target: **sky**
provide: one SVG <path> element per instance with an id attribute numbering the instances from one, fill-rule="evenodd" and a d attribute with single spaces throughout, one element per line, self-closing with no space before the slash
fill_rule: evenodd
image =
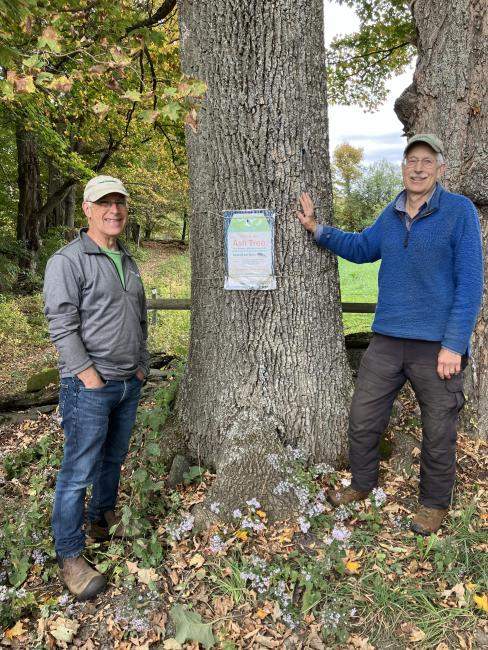
<path id="1" fill-rule="evenodd" d="M 366 113 L 360 108 L 353 106 L 329 106 L 329 124 L 330 152 L 338 145 L 345 141 L 356 147 L 362 147 L 364 151 L 364 162 L 370 163 L 380 159 L 386 159 L 397 164 L 401 163 L 402 154 L 405 144 L 402 125 L 394 113 L 393 106 L 395 100 L 411 82 L 413 71 L 413 65 L 410 70 L 388 82 L 389 94 L 385 103 L 376 111 L 372 113 Z M 325 37 L 327 45 L 335 35 L 356 31 L 359 26 L 357 17 L 352 9 L 344 6 L 340 6 L 333 2 L 324 0 L 325 18 Z"/>

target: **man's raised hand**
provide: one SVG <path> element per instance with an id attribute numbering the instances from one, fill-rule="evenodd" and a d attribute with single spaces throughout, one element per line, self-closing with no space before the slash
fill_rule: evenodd
<path id="1" fill-rule="evenodd" d="M 299 198 L 301 209 L 297 211 L 297 216 L 300 222 L 305 228 L 308 231 L 314 233 L 317 227 L 317 223 L 314 214 L 314 204 L 309 194 L 303 191 Z"/>

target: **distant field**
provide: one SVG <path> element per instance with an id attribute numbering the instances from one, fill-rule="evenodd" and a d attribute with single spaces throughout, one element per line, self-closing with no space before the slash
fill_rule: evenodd
<path id="1" fill-rule="evenodd" d="M 190 265 L 188 252 L 170 248 L 159 252 L 161 256 L 159 263 L 157 262 L 158 252 L 154 251 L 151 255 L 151 263 L 145 268 L 141 265 L 147 296 L 151 297 L 151 289 L 156 287 L 159 298 L 185 298 L 190 296 Z M 185 354 L 188 348 L 189 338 L 189 311 L 157 311 L 157 325 L 151 324 L 149 343 L 151 349 L 164 350 L 170 353 Z M 358 265 L 339 259 L 342 302 L 377 302 L 377 276 L 379 263 Z M 343 318 L 345 334 L 369 330 L 373 319 L 373 314 L 344 314 Z"/>
<path id="2" fill-rule="evenodd" d="M 376 302 L 377 298 L 377 277 L 380 261 L 371 264 L 355 264 L 338 257 L 341 288 L 341 298 L 343 302 Z M 374 314 L 343 314 L 343 320 L 345 333 L 347 334 L 359 331 L 368 331 L 371 327 Z"/>

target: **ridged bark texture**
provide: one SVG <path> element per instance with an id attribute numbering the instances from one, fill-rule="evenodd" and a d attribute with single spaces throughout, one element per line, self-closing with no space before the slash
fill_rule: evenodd
<path id="1" fill-rule="evenodd" d="M 230 503 L 251 495 L 268 498 L 281 473 L 275 469 L 277 449 L 289 445 L 302 448 L 308 461 L 342 462 L 346 454 L 347 407 L 352 387 L 343 339 L 337 266 L 334 257 L 320 250 L 296 220 L 295 211 L 299 193 L 307 188 L 317 203 L 319 218 L 330 221 L 332 201 L 329 162 L 322 0 L 266 0 L 202 2 L 198 0 L 180 0 L 179 7 L 183 71 L 208 83 L 206 97 L 199 114 L 197 132 L 187 130 L 191 191 L 192 322 L 188 369 L 177 402 L 177 411 L 189 436 L 189 448 L 204 464 L 217 468 L 217 489 Z M 276 210 L 276 268 L 278 288 L 273 291 L 224 291 L 223 209 L 266 208 Z M 278 515 L 281 506 L 277 503 L 269 507 Z"/>
<path id="2" fill-rule="evenodd" d="M 407 135 L 423 132 L 436 132 L 445 144 L 447 167 L 445 185 L 452 191 L 464 194 L 474 202 L 479 211 L 485 256 L 485 292 L 482 309 L 473 336 L 471 362 L 467 372 L 466 385 L 469 400 L 464 419 L 474 433 L 484 438 L 488 437 L 488 301 L 486 291 L 488 284 L 488 267 L 485 254 L 488 249 L 488 84 L 488 3 L 484 0 L 417 0 L 411 5 L 418 34 L 418 59 L 412 85 L 398 98 L 395 108 Z"/>

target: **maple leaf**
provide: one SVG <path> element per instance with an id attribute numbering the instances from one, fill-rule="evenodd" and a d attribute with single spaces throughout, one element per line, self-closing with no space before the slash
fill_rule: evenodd
<path id="1" fill-rule="evenodd" d="M 143 122 L 150 123 L 154 123 L 159 115 L 159 111 L 147 110 L 139 112 L 139 117 Z"/>
<path id="2" fill-rule="evenodd" d="M 5 633 L 5 637 L 9 639 L 11 639 L 20 636 L 26 632 L 21 621 L 19 619 L 12 628 L 8 629 Z"/>
<path id="3" fill-rule="evenodd" d="M 236 532 L 235 536 L 236 538 L 242 540 L 240 541 L 245 541 L 248 539 L 249 533 L 246 531 L 244 530 L 240 530 Z"/>
<path id="4" fill-rule="evenodd" d="M 130 100 L 132 102 L 140 102 L 141 100 L 141 93 L 135 90 L 128 90 L 123 96 L 122 94 L 122 98 Z"/>
<path id="5" fill-rule="evenodd" d="M 473 596 L 473 600 L 478 608 L 482 609 L 483 611 L 488 612 L 488 593 L 484 594 L 480 596 L 476 595 Z"/>
<path id="6" fill-rule="evenodd" d="M 32 76 L 24 76 L 22 77 L 16 77 L 14 82 L 15 90 L 19 93 L 32 93 L 36 91 L 33 78 Z"/>
<path id="7" fill-rule="evenodd" d="M 59 617 L 49 624 L 49 631 L 51 635 L 59 641 L 69 643 L 71 643 L 79 628 L 79 622 L 63 617 Z"/>
<path id="8" fill-rule="evenodd" d="M 57 77 L 52 80 L 48 87 L 51 89 L 65 93 L 70 91 L 73 85 L 73 81 L 67 77 L 63 75 L 64 76 Z"/>
<path id="9" fill-rule="evenodd" d="M 106 116 L 110 109 L 110 106 L 102 102 L 98 102 L 92 106 L 92 110 L 95 114 L 99 116 L 99 121 L 104 120 L 102 119 Z"/>
<path id="10" fill-rule="evenodd" d="M 174 605 L 170 611 L 170 615 L 175 625 L 176 629 L 175 640 L 179 643 L 183 643 L 188 640 L 190 640 L 201 643 L 207 649 L 212 648 L 215 644 L 215 639 L 213 635 L 211 625 L 202 623 L 201 617 L 198 613 L 190 611 L 179 605 Z"/>
<path id="11" fill-rule="evenodd" d="M 59 42 L 59 37 L 56 31 L 52 26 L 47 26 L 43 31 L 41 35 L 38 40 L 38 47 L 42 49 L 45 48 L 49 49 L 53 52 L 59 53 L 61 50 L 61 46 Z"/>

